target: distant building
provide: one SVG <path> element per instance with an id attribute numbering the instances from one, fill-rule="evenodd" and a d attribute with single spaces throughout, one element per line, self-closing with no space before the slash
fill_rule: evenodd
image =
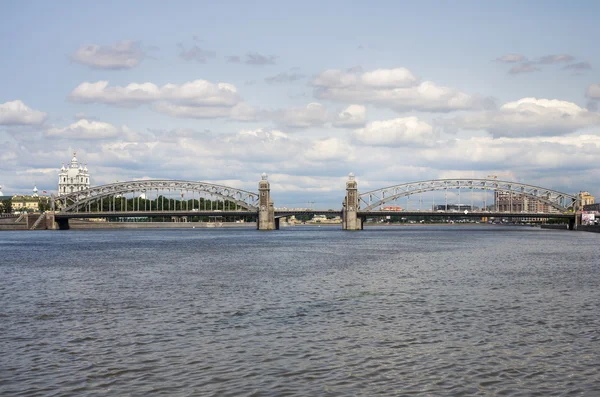
<path id="1" fill-rule="evenodd" d="M 10 198 L 12 205 L 12 212 L 31 211 L 39 211 L 42 204 L 49 206 L 49 196 L 39 196 L 37 187 L 35 185 L 32 191 L 32 195 L 20 195 L 16 194 Z"/>
<path id="2" fill-rule="evenodd" d="M 557 209 L 540 200 L 531 197 L 524 194 L 501 191 L 495 191 L 495 207 L 491 210 L 496 210 L 500 212 L 518 212 L 541 213 L 548 213 L 559 212 Z"/>
<path id="3" fill-rule="evenodd" d="M 595 197 L 590 194 L 589 192 L 585 191 L 580 191 L 578 195 L 580 200 L 580 204 L 582 208 L 587 205 L 589 205 L 594 204 L 595 200 Z"/>
<path id="4" fill-rule="evenodd" d="M 73 153 L 73 157 L 68 168 L 63 164 L 59 175 L 58 190 L 58 196 L 69 194 L 77 191 L 81 191 L 90 188 L 90 176 L 86 165 L 79 163 L 76 157 L 76 153 Z"/>
<path id="5" fill-rule="evenodd" d="M 328 223 L 326 224 L 335 223 L 341 223 L 341 217 L 337 216 L 333 218 L 329 218 L 328 219 L 326 215 L 315 215 L 312 219 L 307 222 L 312 223 L 324 223 L 322 224 Z"/>
<path id="6" fill-rule="evenodd" d="M 325 223 L 327 220 L 327 219 L 326 215 L 314 215 L 312 219 L 308 222 L 318 223 L 322 223 L 321 222 Z"/>

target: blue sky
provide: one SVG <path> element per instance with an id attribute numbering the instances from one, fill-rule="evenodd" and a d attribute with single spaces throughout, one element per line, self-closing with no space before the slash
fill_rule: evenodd
<path id="1" fill-rule="evenodd" d="M 254 190 L 262 172 L 269 173 L 276 205 L 291 205 L 312 200 L 326 206 L 339 205 L 347 173 L 355 172 L 361 191 L 424 179 L 502 175 L 509 179 L 570 192 L 588 190 L 598 196 L 600 141 L 600 83 L 596 28 L 600 7 L 598 2 L 424 2 L 213 2 L 52 2 L 25 1 L 0 4 L 0 183 L 5 194 L 28 192 L 35 182 L 41 190 L 56 191 L 58 170 L 75 149 L 80 159 L 87 162 L 95 185 L 121 180 L 156 178 L 204 180 Z"/>

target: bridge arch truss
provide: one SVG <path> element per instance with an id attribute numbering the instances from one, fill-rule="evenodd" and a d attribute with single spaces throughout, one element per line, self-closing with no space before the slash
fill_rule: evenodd
<path id="1" fill-rule="evenodd" d="M 55 205 L 61 212 L 72 213 L 84 208 L 89 204 L 95 201 L 110 197 L 116 197 L 131 194 L 151 192 L 191 192 L 208 195 L 235 203 L 236 205 L 249 211 L 258 211 L 258 194 L 243 190 L 225 186 L 202 182 L 171 180 L 140 180 L 136 181 L 122 182 L 94 187 L 54 198 Z"/>
<path id="2" fill-rule="evenodd" d="M 540 187 L 514 182 L 485 179 L 440 179 L 436 180 L 422 181 L 402 184 L 388 187 L 359 194 L 359 202 L 363 210 L 372 210 L 397 199 L 425 192 L 450 190 L 457 189 L 491 191 L 496 191 L 522 195 L 542 202 L 558 210 L 563 212 L 571 210 L 576 210 L 578 205 L 578 196 Z"/>

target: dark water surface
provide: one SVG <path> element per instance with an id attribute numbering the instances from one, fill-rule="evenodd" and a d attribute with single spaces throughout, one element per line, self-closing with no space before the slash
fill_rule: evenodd
<path id="1" fill-rule="evenodd" d="M 468 395 L 553 396 L 600 396 L 600 234 L 513 227 L 454 227 L 403 227 L 344 232 L 335 228 L 288 228 L 274 233 L 243 229 L 115 230 L 0 233 L 0 396 L 195 396 L 346 396 L 401 395 L 454 396 Z"/>

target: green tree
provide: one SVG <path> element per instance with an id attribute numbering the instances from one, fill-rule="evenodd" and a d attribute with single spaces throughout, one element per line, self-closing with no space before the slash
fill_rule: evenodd
<path id="1" fill-rule="evenodd" d="M 50 209 L 50 207 L 49 202 L 48 202 L 45 200 L 40 200 L 38 204 L 38 208 L 40 213 L 42 213 Z"/>
<path id="2" fill-rule="evenodd" d="M 7 213 L 7 214 L 12 212 L 12 199 L 2 200 L 2 212 Z"/>

